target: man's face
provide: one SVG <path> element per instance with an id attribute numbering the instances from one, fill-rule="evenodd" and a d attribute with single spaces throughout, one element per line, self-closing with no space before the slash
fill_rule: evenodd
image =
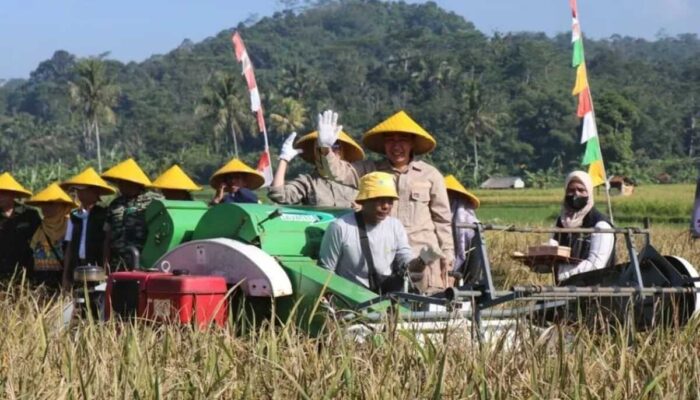
<path id="1" fill-rule="evenodd" d="M 77 197 L 80 203 L 84 207 L 88 207 L 98 202 L 99 200 L 99 189 L 94 187 L 87 186 L 76 190 Z"/>
<path id="2" fill-rule="evenodd" d="M 390 216 L 394 201 L 394 198 L 388 197 L 382 197 L 378 198 L 370 199 L 361 202 L 363 216 L 366 222 L 369 224 L 375 225 L 384 220 Z"/>
<path id="3" fill-rule="evenodd" d="M 66 209 L 65 205 L 61 203 L 51 202 L 46 203 L 42 203 L 40 206 L 44 218 L 50 218 L 54 217 L 58 215 Z"/>
<path id="4" fill-rule="evenodd" d="M 120 193 L 126 197 L 135 197 L 139 195 L 143 191 L 144 187 L 141 185 L 131 182 L 120 180 L 116 182 Z"/>
<path id="5" fill-rule="evenodd" d="M 227 174 L 224 178 L 224 184 L 227 191 L 235 193 L 239 189 L 246 186 L 246 179 L 244 174 L 236 173 Z"/>
<path id="6" fill-rule="evenodd" d="M 0 190 L 0 209 L 4 210 L 8 210 L 14 207 L 14 203 L 16 196 L 14 192 L 8 191 Z"/>
<path id="7" fill-rule="evenodd" d="M 410 161 L 411 154 L 413 147 L 413 135 L 394 133 L 389 133 L 384 136 L 384 144 L 385 154 L 393 166 L 402 166 L 407 165 Z"/>

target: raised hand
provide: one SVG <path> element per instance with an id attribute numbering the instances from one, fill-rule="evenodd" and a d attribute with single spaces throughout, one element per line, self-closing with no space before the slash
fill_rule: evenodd
<path id="1" fill-rule="evenodd" d="M 331 110 L 327 110 L 318 116 L 318 139 L 317 141 L 319 148 L 330 148 L 337 140 L 342 129 L 342 125 L 337 125 L 338 114 Z"/>
<path id="2" fill-rule="evenodd" d="M 297 134 L 296 132 L 292 132 L 284 141 L 280 151 L 279 159 L 289 162 L 295 157 L 303 152 L 303 150 L 294 148 L 294 144 Z"/>

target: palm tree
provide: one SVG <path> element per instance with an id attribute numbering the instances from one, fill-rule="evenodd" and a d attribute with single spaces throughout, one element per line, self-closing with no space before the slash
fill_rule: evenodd
<path id="1" fill-rule="evenodd" d="M 274 112 L 270 113 L 270 118 L 276 131 L 282 133 L 289 133 L 301 129 L 308 120 L 306 116 L 307 110 L 300 102 L 292 98 L 282 98 L 280 103 L 276 106 Z"/>
<path id="2" fill-rule="evenodd" d="M 218 140 L 220 136 L 224 131 L 228 130 L 233 141 L 235 157 L 238 158 L 238 148 L 237 139 L 243 136 L 243 127 L 255 133 L 253 126 L 252 114 L 240 99 L 239 89 L 237 89 L 241 84 L 235 77 L 227 73 L 216 73 L 209 85 L 205 88 L 203 96 L 195 110 L 195 115 L 202 119 L 210 122 L 213 126 L 215 148 L 218 152 Z"/>
<path id="3" fill-rule="evenodd" d="M 104 63 L 100 57 L 84 59 L 75 65 L 76 78 L 69 83 L 70 96 L 75 110 L 79 112 L 84 119 L 84 136 L 88 149 L 92 135 L 94 134 L 97 154 L 98 170 L 102 172 L 102 163 L 100 139 L 100 121 L 113 124 L 116 120 L 116 116 L 113 110 L 117 103 L 120 91 L 119 87 L 113 84 L 111 78 L 107 75 Z"/>
<path id="4" fill-rule="evenodd" d="M 473 181 L 474 185 L 478 185 L 478 174 L 479 164 L 477 143 L 480 137 L 488 133 L 497 133 L 496 122 L 496 115 L 484 112 L 484 108 L 486 103 L 480 82 L 473 77 L 473 70 L 470 77 L 467 81 L 465 89 L 462 96 L 462 123 L 465 134 L 467 138 L 471 137 L 473 143 L 474 165 Z"/>

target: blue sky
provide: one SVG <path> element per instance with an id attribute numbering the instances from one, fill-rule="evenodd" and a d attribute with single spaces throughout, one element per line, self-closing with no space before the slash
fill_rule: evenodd
<path id="1" fill-rule="evenodd" d="M 123 61 L 140 61 L 153 54 L 168 52 L 187 38 L 196 42 L 235 25 L 253 14 L 270 15 L 281 8 L 276 0 L 140 0 L 105 1 L 101 0 L 0 0 L 0 78 L 26 77 L 41 61 L 51 57 L 55 50 L 62 49 L 81 56 L 95 55 L 109 50 L 112 57 Z M 654 39 L 661 30 L 670 36 L 680 33 L 700 33 L 700 0 L 578 0 L 583 32 L 587 37 L 602 38 L 617 34 Z M 551 34 L 568 31 L 570 26 L 568 0 L 435 0 L 440 6 L 464 16 L 485 33 L 515 31 L 541 31 Z"/>

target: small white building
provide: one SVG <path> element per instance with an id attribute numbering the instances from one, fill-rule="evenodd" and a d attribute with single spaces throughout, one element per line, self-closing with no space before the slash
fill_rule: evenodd
<path id="1" fill-rule="evenodd" d="M 491 177 L 481 184 L 479 188 L 486 189 L 521 189 L 525 187 L 524 181 L 519 177 Z"/>

